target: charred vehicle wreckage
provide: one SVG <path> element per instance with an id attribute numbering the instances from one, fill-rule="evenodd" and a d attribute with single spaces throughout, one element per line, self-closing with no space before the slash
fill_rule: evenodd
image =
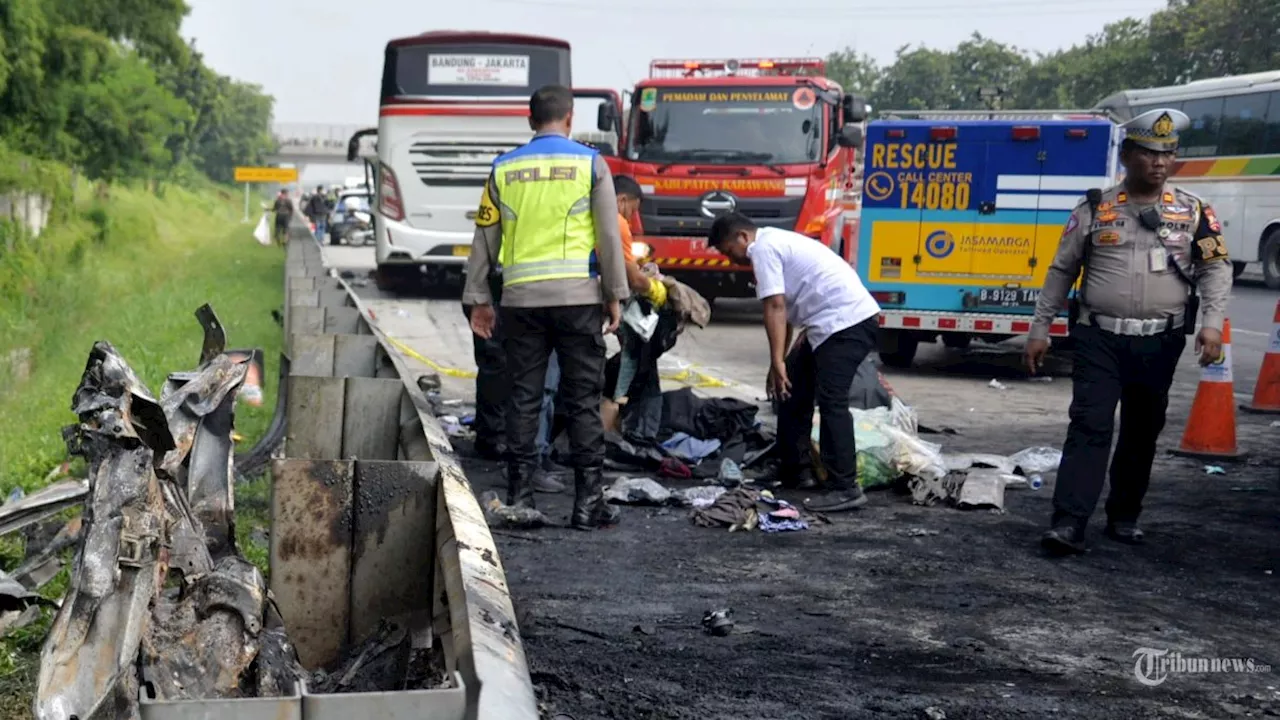
<path id="1" fill-rule="evenodd" d="M 304 669 L 262 571 L 239 553 L 236 543 L 234 489 L 238 471 L 233 436 L 235 405 L 251 365 L 251 356 L 225 351 L 225 335 L 211 308 L 204 306 L 196 314 L 206 333 L 198 368 L 169 376 L 157 400 L 110 342 L 95 342 L 71 406 L 79 420 L 62 431 L 70 454 L 84 458 L 88 467 L 87 485 L 68 486 L 61 494 L 83 498 L 84 510 L 77 527 L 77 544 L 68 587 L 41 652 L 33 712 L 39 720 L 93 720 L 164 717 L 147 708 L 185 702 L 266 702 L 263 715 L 250 704 L 171 717 L 302 717 L 300 696 L 307 688 L 336 693 L 399 691 L 407 686 L 440 687 L 442 675 L 419 635 L 388 619 L 375 634 L 327 672 Z M 294 699 L 271 706 L 270 698 Z M 70 502 L 59 495 L 57 509 Z"/>

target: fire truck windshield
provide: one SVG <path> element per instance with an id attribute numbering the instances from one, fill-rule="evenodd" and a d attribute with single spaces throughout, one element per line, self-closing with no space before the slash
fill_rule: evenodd
<path id="1" fill-rule="evenodd" d="M 691 162 L 713 164 L 780 164 L 817 162 L 822 142 L 822 107 L 810 87 L 651 87 L 639 89 L 634 104 L 629 159 L 644 162 L 672 163 Z"/>

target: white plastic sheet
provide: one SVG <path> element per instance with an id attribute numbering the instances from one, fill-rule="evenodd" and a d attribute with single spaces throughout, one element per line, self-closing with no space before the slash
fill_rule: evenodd
<path id="1" fill-rule="evenodd" d="M 266 211 L 261 217 L 259 222 L 256 227 L 253 234 L 254 238 L 263 246 L 271 246 L 271 240 L 270 229 Z"/>

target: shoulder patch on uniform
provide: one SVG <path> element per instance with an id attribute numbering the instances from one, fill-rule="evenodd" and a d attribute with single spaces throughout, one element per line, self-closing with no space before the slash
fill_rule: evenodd
<path id="1" fill-rule="evenodd" d="M 1208 262 L 1228 259 L 1229 255 L 1223 238 L 1219 235 L 1214 235 L 1202 238 L 1196 241 L 1199 248 L 1202 262 Z"/>
<path id="2" fill-rule="evenodd" d="M 1078 228 L 1079 224 L 1078 213 L 1073 212 L 1070 216 L 1061 234 L 1065 236 Z"/>
<path id="3" fill-rule="evenodd" d="M 1215 233 L 1220 233 L 1222 229 L 1219 221 L 1212 207 L 1208 205 L 1202 205 L 1202 212 L 1205 219 L 1210 230 Z"/>
<path id="4" fill-rule="evenodd" d="M 500 221 L 500 212 L 492 200 L 490 192 L 490 186 L 487 181 L 482 191 L 482 196 L 475 217 L 475 223 L 478 227 L 485 228 L 495 225 Z"/>

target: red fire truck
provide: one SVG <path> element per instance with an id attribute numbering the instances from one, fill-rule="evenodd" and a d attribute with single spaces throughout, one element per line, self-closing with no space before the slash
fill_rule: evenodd
<path id="1" fill-rule="evenodd" d="M 636 84 L 627 115 L 622 152 L 610 159 L 614 172 L 634 176 L 646 194 L 637 218 L 631 219 L 636 240 L 646 243 L 659 267 L 712 299 L 716 297 L 750 297 L 754 293 L 750 268 L 735 266 L 705 245 L 710 225 L 718 215 L 735 210 L 763 225 L 796 231 L 828 245 L 848 260 L 856 258 L 857 200 L 861 185 L 854 152 L 862 143 L 866 104 L 825 77 L 822 59 L 758 59 L 654 60 L 648 78 Z"/>

